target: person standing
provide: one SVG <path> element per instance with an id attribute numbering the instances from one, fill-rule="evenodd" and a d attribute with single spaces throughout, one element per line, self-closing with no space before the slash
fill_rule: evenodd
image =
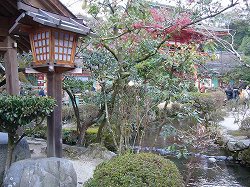
<path id="1" fill-rule="evenodd" d="M 227 100 L 229 100 L 233 99 L 233 91 L 230 85 L 228 85 L 225 90 L 226 96 L 227 96 Z"/>
<path id="2" fill-rule="evenodd" d="M 26 95 L 25 91 L 23 87 L 21 87 L 20 90 L 20 95 L 22 96 Z"/>
<path id="3" fill-rule="evenodd" d="M 204 83 L 203 82 L 200 88 L 200 93 L 205 93 L 206 92 L 206 88 Z"/>
<path id="4" fill-rule="evenodd" d="M 233 99 L 238 99 L 239 95 L 239 90 L 236 84 L 235 86 L 234 84 L 233 89 Z"/>
<path id="5" fill-rule="evenodd" d="M 41 88 L 39 92 L 39 96 L 46 96 L 43 88 Z"/>

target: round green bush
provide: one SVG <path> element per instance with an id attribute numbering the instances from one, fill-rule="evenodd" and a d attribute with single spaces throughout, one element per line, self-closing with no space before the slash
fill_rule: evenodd
<path id="1" fill-rule="evenodd" d="M 98 166 L 94 172 L 93 178 L 88 181 L 85 185 L 85 187 L 98 187 L 102 186 L 109 187 L 183 187 L 183 180 L 176 166 L 173 162 L 158 155 L 150 153 L 141 153 L 139 154 L 127 154 L 120 156 L 116 157 L 108 162 L 103 163 Z"/>

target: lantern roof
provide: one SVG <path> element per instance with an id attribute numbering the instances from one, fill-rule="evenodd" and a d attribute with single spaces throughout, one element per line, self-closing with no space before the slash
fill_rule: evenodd
<path id="1" fill-rule="evenodd" d="M 73 32 L 79 35 L 88 35 L 92 33 L 88 26 L 84 24 L 83 19 L 79 19 L 65 6 L 58 0 L 0 0 L 0 47 L 2 47 L 6 37 L 11 36 L 17 43 L 17 48 L 19 53 L 27 52 L 31 49 L 28 32 L 33 30 L 35 26 L 36 27 L 44 27 L 57 28 L 69 32 Z M 0 55 L 4 51 L 0 49 Z"/>
<path id="2" fill-rule="evenodd" d="M 23 34 L 27 33 L 25 29 L 21 30 L 23 29 L 20 27 L 25 27 L 27 28 L 33 26 L 46 26 L 72 32 L 81 35 L 87 35 L 92 33 L 90 28 L 85 25 L 79 22 L 83 20 L 79 20 L 67 17 L 53 13 L 31 6 L 26 4 L 22 2 L 18 2 L 17 5 L 18 10 L 22 11 L 21 15 L 16 19 L 14 25 L 9 29 L 9 33 L 12 34 Z"/>

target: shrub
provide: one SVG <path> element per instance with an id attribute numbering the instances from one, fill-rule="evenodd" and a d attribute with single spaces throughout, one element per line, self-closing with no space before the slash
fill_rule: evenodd
<path id="1" fill-rule="evenodd" d="M 173 162 L 158 155 L 150 153 L 142 153 L 138 154 L 126 154 L 115 158 L 98 166 L 94 172 L 93 178 L 86 182 L 85 187 L 97 187 L 101 186 L 110 187 L 127 187 L 131 186 L 142 187 L 146 186 L 150 187 L 154 186 L 161 187 L 179 187 L 183 186 L 183 181 L 181 176 L 176 166 Z"/>
<path id="2" fill-rule="evenodd" d="M 10 133 L 15 134 L 17 128 L 28 124 L 32 122 L 33 121 L 38 121 L 41 119 L 43 119 L 50 114 L 53 110 L 55 105 L 56 105 L 55 100 L 47 97 L 22 96 L 1 96 L 0 99 L 0 130 L 3 131 Z"/>
<path id="3" fill-rule="evenodd" d="M 68 129 L 63 129 L 62 132 L 62 140 L 64 144 L 72 145 L 76 145 L 77 141 L 77 132 L 76 130 Z"/>
<path id="4" fill-rule="evenodd" d="M 202 116 L 200 117 L 204 117 L 208 120 L 215 121 L 219 121 L 223 119 L 222 116 L 225 114 L 221 112 L 221 108 L 223 107 L 224 103 L 225 95 L 224 93 L 220 91 L 215 91 L 217 92 L 199 93 L 192 93 L 193 101 L 194 99 L 194 104 L 193 106 L 199 111 L 200 111 Z"/>
<path id="5" fill-rule="evenodd" d="M 69 106 L 63 106 L 62 109 L 62 120 L 64 121 L 68 121 L 74 118 L 74 112 L 73 107 Z"/>
<path id="6" fill-rule="evenodd" d="M 249 148 L 247 149 L 246 149 L 240 152 L 238 156 L 241 160 L 242 165 L 243 164 L 250 165 L 250 148 Z"/>
<path id="7" fill-rule="evenodd" d="M 240 127 L 240 129 L 243 133 L 249 137 L 250 137 L 250 117 L 247 117 L 243 120 L 242 121 Z"/>
<path id="8" fill-rule="evenodd" d="M 56 104 L 55 100 L 47 97 L 22 96 L 0 96 L 0 131 L 8 132 L 8 147 L 6 163 L 6 167 L 5 172 L 9 168 L 12 161 L 12 153 L 16 144 L 20 141 L 23 135 L 19 138 L 17 132 L 17 128 L 25 126 L 33 122 L 38 123 L 38 122 L 42 123 L 43 119 L 47 116 L 53 111 Z"/>
<path id="9" fill-rule="evenodd" d="M 24 134 L 27 136 L 37 138 L 41 138 L 46 139 L 47 137 L 47 127 L 46 125 L 34 126 L 36 125 L 32 125 L 24 129 Z"/>
<path id="10" fill-rule="evenodd" d="M 105 147 L 109 150 L 113 152 L 116 152 L 117 150 L 116 146 L 115 145 L 113 140 L 112 135 L 108 130 L 105 130 L 103 133 L 103 143 Z"/>
<path id="11" fill-rule="evenodd" d="M 87 147 L 89 145 L 93 143 L 96 143 L 97 134 L 98 132 L 98 128 L 88 128 L 85 135 L 84 145 Z"/>

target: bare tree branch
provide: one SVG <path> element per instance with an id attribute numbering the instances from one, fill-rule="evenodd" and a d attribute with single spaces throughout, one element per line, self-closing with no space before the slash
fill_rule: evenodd
<path id="1" fill-rule="evenodd" d="M 223 12 L 224 12 L 229 9 L 237 5 L 238 3 L 239 5 L 239 1 L 237 0 L 234 2 L 232 1 L 234 0 L 232 0 L 230 5 L 229 5 L 223 9 L 218 12 L 215 13 L 201 18 L 193 21 L 191 23 L 187 24 L 180 29 L 183 29 L 187 27 L 195 24 L 202 21 L 207 19 L 210 18 L 214 17 L 222 13 Z"/>
<path id="2" fill-rule="evenodd" d="M 206 33 L 201 33 L 213 39 L 220 44 L 228 51 L 234 55 L 238 58 L 241 64 L 242 65 L 248 67 L 250 67 L 250 65 L 246 64 L 241 57 L 241 56 L 236 50 L 234 47 L 234 39 L 235 33 L 231 34 L 228 28 L 228 34 L 231 38 L 231 44 L 230 42 L 219 37 L 215 34 L 204 27 L 204 28 L 206 31 Z"/>

